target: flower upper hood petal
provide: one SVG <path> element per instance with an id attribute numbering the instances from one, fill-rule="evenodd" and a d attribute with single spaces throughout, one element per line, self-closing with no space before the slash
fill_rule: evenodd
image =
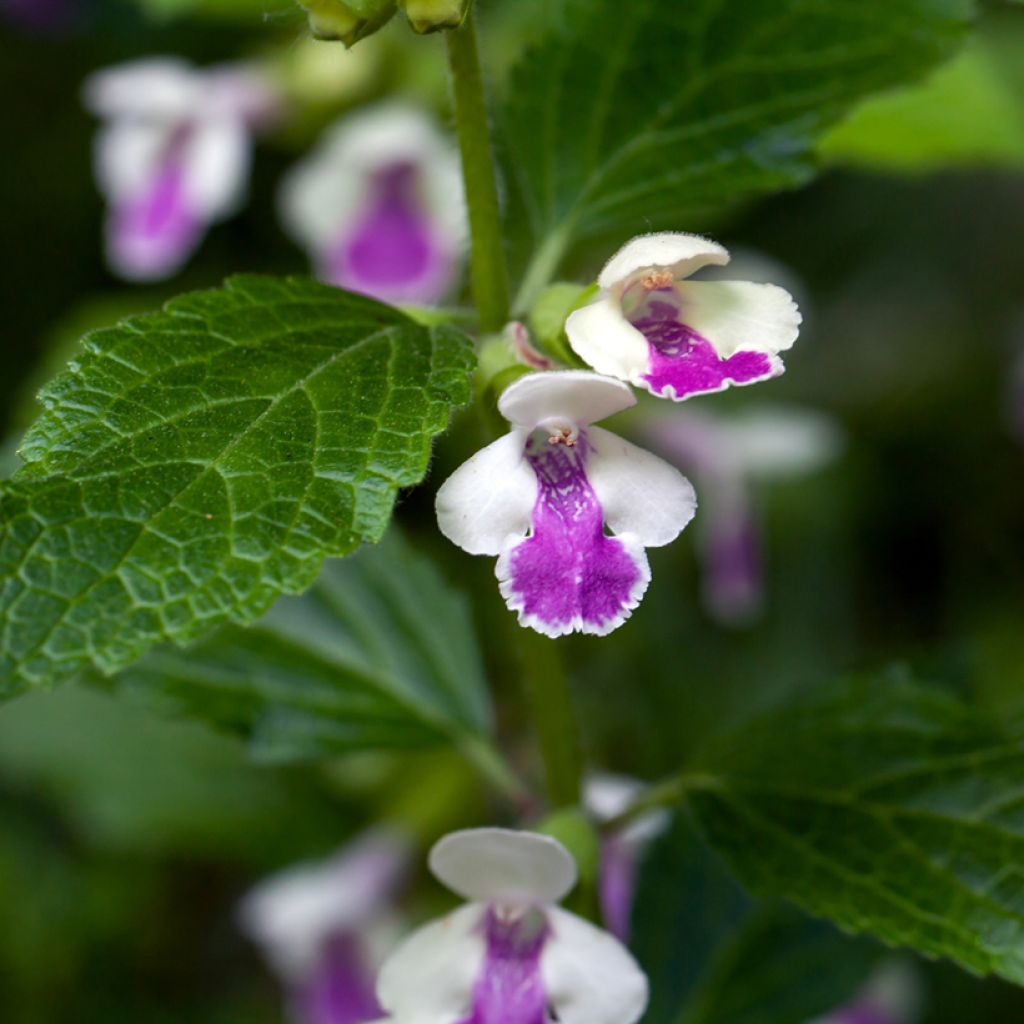
<path id="1" fill-rule="evenodd" d="M 725 265 L 730 261 L 728 251 L 718 243 L 698 235 L 674 232 L 664 232 L 638 236 L 620 248 L 605 265 L 597 280 L 602 289 L 613 291 L 621 290 L 636 276 L 651 270 L 662 269 L 670 272 L 675 280 L 686 278 L 705 265 Z"/>
<path id="2" fill-rule="evenodd" d="M 578 879 L 575 862 L 564 846 L 552 837 L 537 833 L 497 828 L 480 828 L 451 833 L 437 842 L 430 852 L 428 863 L 433 874 L 448 888 L 469 900 L 504 906 L 529 906 L 557 903 L 572 889 Z"/>
<path id="3" fill-rule="evenodd" d="M 552 420 L 567 419 L 577 426 L 584 426 L 635 405 L 636 399 L 630 389 L 620 381 L 583 370 L 570 370 L 529 374 L 518 379 L 505 389 L 498 403 L 500 413 L 515 426 L 529 432 Z"/>

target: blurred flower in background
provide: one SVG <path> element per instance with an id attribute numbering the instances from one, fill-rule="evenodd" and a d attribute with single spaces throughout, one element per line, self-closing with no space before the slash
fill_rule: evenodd
<path id="1" fill-rule="evenodd" d="M 702 511 L 698 524 L 699 549 L 703 566 L 703 592 L 708 611 L 722 623 L 732 625 L 747 623 L 758 615 L 764 599 L 763 557 L 754 489 L 759 482 L 789 479 L 816 472 L 838 457 L 842 447 L 842 432 L 834 418 L 813 410 L 782 405 L 751 406 L 730 416 L 695 410 L 691 405 L 669 417 L 649 418 L 644 429 L 645 438 L 696 480 Z"/>
<path id="2" fill-rule="evenodd" d="M 921 1017 L 923 997 L 921 979 L 908 961 L 894 960 L 882 965 L 851 1003 L 816 1021 L 811 1024 L 915 1024 Z"/>
<path id="3" fill-rule="evenodd" d="M 629 940 L 633 904 L 641 861 L 648 846 L 668 828 L 669 814 L 663 809 L 656 809 L 640 815 L 622 829 L 602 837 L 600 855 L 599 892 L 603 920 L 611 932 L 624 942 Z M 608 822 L 627 810 L 645 788 L 645 784 L 638 779 L 606 773 L 591 775 L 585 782 L 583 800 L 586 810 L 599 823 Z"/>
<path id="4" fill-rule="evenodd" d="M 200 244 L 209 226 L 235 213 L 244 202 L 249 176 L 253 133 L 267 125 L 278 111 L 278 99 L 268 80 L 249 65 L 224 65 L 202 70 L 174 57 L 151 57 L 95 72 L 84 84 L 84 104 L 103 121 L 96 139 L 94 160 L 96 181 L 107 202 L 106 253 L 111 270 L 130 281 L 162 280 L 177 271 Z"/>
<path id="5" fill-rule="evenodd" d="M 405 104 L 387 103 L 345 118 L 329 130 L 314 151 L 293 169 L 282 185 L 280 207 L 286 229 L 308 252 L 319 277 L 333 284 L 392 303 L 434 304 L 450 292 L 459 274 L 466 237 L 465 208 L 457 153 L 426 113 Z"/>
<path id="6" fill-rule="evenodd" d="M 84 4 L 79 0 L 0 0 L 0 19 L 7 20 L 31 31 L 50 34 L 63 32 L 72 26 L 79 10 Z"/>
<path id="7" fill-rule="evenodd" d="M 358 1024 L 382 1015 L 373 990 L 376 968 L 400 928 L 393 907 L 395 895 L 407 872 L 411 850 L 400 832 L 379 828 L 364 833 L 325 862 L 295 866 L 267 880 L 246 896 L 240 909 L 241 927 L 259 945 L 287 990 L 290 1011 L 297 1024 Z"/>
<path id="8" fill-rule="evenodd" d="M 647 979 L 629 952 L 610 934 L 556 905 L 575 886 L 577 875 L 575 860 L 556 839 L 537 833 L 483 827 L 449 834 L 433 846 L 428 863 L 437 879 L 469 902 L 440 920 L 428 923 L 409 936 L 382 967 L 378 985 L 379 999 L 395 1024 L 432 1021 L 460 1021 L 469 1024 L 538 1024 L 552 1020 L 568 1024 L 632 1024 L 642 1015 L 647 1003 Z"/>
<path id="9" fill-rule="evenodd" d="M 599 293 L 595 301 L 571 312 L 564 327 L 574 351 L 598 372 L 622 379 L 659 397 L 675 401 L 766 380 L 781 374 L 784 368 L 779 353 L 790 348 L 797 339 L 802 317 L 790 293 L 775 284 L 737 280 L 686 280 L 703 267 L 726 265 L 731 260 L 727 249 L 708 238 L 681 232 L 663 232 L 638 236 L 625 244 L 609 259 L 598 277 Z"/>

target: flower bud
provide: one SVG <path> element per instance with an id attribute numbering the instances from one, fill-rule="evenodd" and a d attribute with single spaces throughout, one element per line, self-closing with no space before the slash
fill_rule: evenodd
<path id="1" fill-rule="evenodd" d="M 324 40 L 337 40 L 350 47 L 363 38 L 377 31 L 392 17 L 396 9 L 395 0 L 299 0 L 301 6 L 307 11 L 311 31 L 316 38 Z"/>
<path id="2" fill-rule="evenodd" d="M 461 25 L 467 14 L 472 0 L 398 0 L 412 28 L 418 33 L 422 34 L 445 29 L 455 29 Z"/>

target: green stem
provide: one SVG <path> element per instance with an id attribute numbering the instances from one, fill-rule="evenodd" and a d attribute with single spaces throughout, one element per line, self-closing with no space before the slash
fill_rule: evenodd
<path id="1" fill-rule="evenodd" d="M 718 779 L 708 774 L 680 772 L 650 785 L 626 810 L 602 824 L 601 831 L 607 833 L 619 831 L 647 812 L 666 807 L 671 807 L 680 804 L 688 793 L 694 790 L 718 788 L 720 784 Z"/>
<path id="2" fill-rule="evenodd" d="M 471 236 L 471 277 L 474 300 L 480 315 L 480 328 L 487 333 L 500 330 L 508 320 L 509 293 L 494 166 L 473 14 L 471 10 L 460 29 L 445 32 L 454 94 L 455 118 L 461 156 Z"/>
<path id="3" fill-rule="evenodd" d="M 581 794 L 582 756 L 577 725 L 572 709 L 567 680 L 557 641 L 539 635 L 528 629 L 523 629 L 518 644 L 524 663 L 524 682 L 527 700 L 538 738 L 545 769 L 548 795 L 553 808 L 574 806 L 579 803 Z"/>
<path id="4" fill-rule="evenodd" d="M 514 314 L 518 317 L 526 316 L 542 292 L 552 280 L 563 258 L 570 239 L 570 232 L 567 224 L 563 224 L 557 229 L 548 234 L 544 241 L 536 251 L 530 261 L 512 306 Z"/>
<path id="5" fill-rule="evenodd" d="M 482 776 L 491 784 L 495 791 L 518 807 L 523 807 L 529 804 L 531 799 L 529 792 L 497 749 L 489 743 L 474 736 L 467 735 L 459 742 L 459 747 L 464 757 L 479 770 Z"/>

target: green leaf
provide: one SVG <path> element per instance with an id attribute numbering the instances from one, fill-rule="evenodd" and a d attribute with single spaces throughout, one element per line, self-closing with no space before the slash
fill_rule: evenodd
<path id="1" fill-rule="evenodd" d="M 432 566 L 392 532 L 380 547 L 365 549 L 346 561 L 328 563 L 314 586 L 301 597 L 284 599 L 254 627 L 229 626 L 185 653 L 164 647 L 103 685 L 173 713 L 194 716 L 247 738 L 260 759 L 310 758 L 365 749 L 419 747 L 453 741 L 469 745 L 490 727 L 490 710 L 480 654 L 470 629 L 467 601 L 447 585 Z"/>
<path id="2" fill-rule="evenodd" d="M 107 674 L 128 664 L 157 642 L 193 640 L 227 621 L 252 622 L 283 592 L 299 592 L 312 583 L 326 555 L 340 556 L 383 536 L 399 488 L 416 484 L 426 472 L 432 437 L 444 429 L 453 408 L 467 401 L 473 360 L 470 340 L 452 327 L 426 327 L 377 302 L 307 280 L 237 277 L 223 288 L 179 297 L 163 310 L 87 336 L 85 355 L 42 393 L 46 411 L 27 434 L 21 450 L 27 464 L 0 487 L 0 695 L 65 678 L 91 664 Z"/>
<path id="3" fill-rule="evenodd" d="M 865 166 L 888 171 L 925 172 L 952 166 L 1024 167 L 1024 99 L 1008 75 L 1004 75 L 991 43 L 977 37 L 956 59 L 937 71 L 926 83 L 872 99 L 829 132 L 821 141 L 820 152 L 832 162 Z M 1016 26 L 1017 57 L 1024 42 L 1020 26 Z"/>
<path id="4" fill-rule="evenodd" d="M 853 681 L 756 721 L 708 750 L 691 780 L 690 805 L 709 840 L 756 893 L 787 898 L 855 933 L 870 933 L 888 944 L 909 946 L 929 956 L 946 956 L 976 973 L 995 973 L 1018 982 L 1024 981 L 1024 904 L 1021 867 L 1024 862 L 1024 742 L 946 695 L 893 679 Z"/>
<path id="5" fill-rule="evenodd" d="M 800 184 L 813 172 L 812 149 L 817 136 L 864 95 L 916 78 L 953 52 L 971 10 L 969 0 L 698 0 L 682 4 L 651 0 L 564 0 L 551 6 L 551 28 L 541 43 L 526 53 L 512 77 L 502 119 L 509 180 L 517 186 L 537 251 L 523 301 L 550 279 L 568 242 L 614 231 L 625 236 L 655 229 L 678 228 L 741 197 Z M 513 203 L 512 216 L 519 219 L 523 212 Z"/>
<path id="6" fill-rule="evenodd" d="M 883 951 L 877 944 L 844 935 L 825 922 L 811 920 L 795 909 L 752 901 L 695 829 L 688 813 L 681 812 L 644 862 L 633 920 L 633 949 L 651 980 L 651 1000 L 644 1024 L 794 1024 L 821 1015 L 848 1001 L 865 981 Z"/>
<path id="7" fill-rule="evenodd" d="M 163 720 L 75 684 L 50 692 L 35 691 L 8 704 L 0 713 L 0 771 L 5 789 L 41 796 L 59 808 L 76 836 L 91 847 L 139 855 L 207 857 L 266 868 L 337 841 L 337 836 L 352 827 L 350 816 L 287 773 L 251 764 L 239 742 L 217 735 L 197 723 Z"/>

